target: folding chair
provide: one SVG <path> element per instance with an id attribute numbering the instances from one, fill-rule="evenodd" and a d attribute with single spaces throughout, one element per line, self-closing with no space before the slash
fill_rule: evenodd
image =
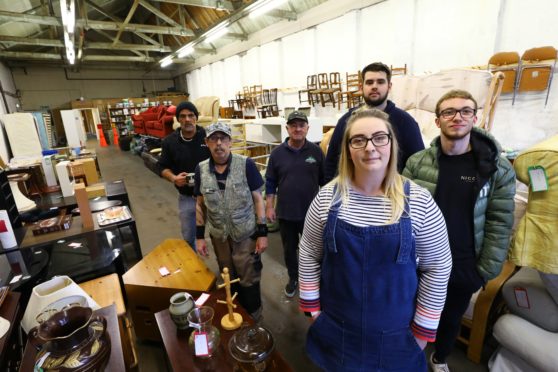
<path id="1" fill-rule="evenodd" d="M 545 102 L 545 107 L 548 101 L 548 98 L 557 56 L 557 52 L 555 48 L 551 46 L 544 46 L 546 47 L 533 48 L 524 52 L 521 58 L 521 63 L 519 70 L 517 88 L 514 93 L 512 104 L 514 103 L 517 92 L 532 91 L 547 91 Z"/>
<path id="2" fill-rule="evenodd" d="M 488 70 L 493 73 L 499 71 L 503 73 L 504 79 L 502 89 L 502 93 L 510 93 L 515 91 L 517 73 L 519 66 L 519 54 L 516 52 L 500 52 L 495 54 L 489 59 L 487 67 Z"/>

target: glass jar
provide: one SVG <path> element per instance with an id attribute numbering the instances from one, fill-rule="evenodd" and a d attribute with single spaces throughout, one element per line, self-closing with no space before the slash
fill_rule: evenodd
<path id="1" fill-rule="evenodd" d="M 218 329 L 212 325 L 212 320 L 214 315 L 214 311 L 211 307 L 205 306 L 200 306 L 202 307 L 192 309 L 188 314 L 188 320 L 190 327 L 194 327 L 194 331 L 190 334 L 189 341 L 189 346 L 194 355 L 201 358 L 209 358 L 218 350 L 220 339 L 220 333 Z M 203 353 L 199 350 L 196 353 L 196 338 L 203 337 L 204 333 L 207 340 L 207 354 Z"/>
<path id="2" fill-rule="evenodd" d="M 275 347 L 273 336 L 270 331 L 263 327 L 256 325 L 244 326 L 232 336 L 229 342 L 229 351 L 238 364 L 238 367 L 243 371 L 250 371 L 259 372 L 264 371 L 267 367 L 267 362 Z"/>

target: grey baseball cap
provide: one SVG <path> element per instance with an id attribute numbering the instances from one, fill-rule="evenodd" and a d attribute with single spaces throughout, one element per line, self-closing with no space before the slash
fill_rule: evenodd
<path id="1" fill-rule="evenodd" d="M 231 138 L 232 134 L 230 127 L 226 124 L 221 122 L 217 122 L 213 124 L 212 124 L 207 127 L 206 128 L 206 137 L 208 137 L 217 132 L 221 132 L 229 136 Z"/>
<path id="2" fill-rule="evenodd" d="M 294 120 L 301 120 L 307 123 L 308 123 L 308 120 L 307 115 L 300 111 L 294 111 L 290 113 L 287 120 L 287 124 Z"/>

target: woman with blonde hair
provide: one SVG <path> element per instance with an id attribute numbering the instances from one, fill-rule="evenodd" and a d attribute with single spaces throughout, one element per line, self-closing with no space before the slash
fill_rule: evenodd
<path id="1" fill-rule="evenodd" d="M 360 370 L 367 371 L 426 371 L 426 362 L 423 350 L 427 342 L 434 341 L 439 318 L 444 304 L 447 283 L 451 267 L 451 258 L 444 218 L 428 191 L 397 174 L 397 143 L 387 115 L 379 110 L 364 108 L 355 112 L 349 120 L 343 139 L 338 176 L 320 191 L 309 208 L 300 245 L 299 262 L 300 308 L 315 319 L 307 334 L 307 353 L 317 365 L 328 371 Z"/>

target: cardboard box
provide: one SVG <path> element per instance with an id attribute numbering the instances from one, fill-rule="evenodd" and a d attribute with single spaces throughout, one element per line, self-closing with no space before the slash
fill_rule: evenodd
<path id="1" fill-rule="evenodd" d="M 85 174 L 86 180 L 88 185 L 92 185 L 99 182 L 99 179 L 96 167 L 95 160 L 92 158 L 87 158 L 79 160 L 82 162 L 83 171 Z"/>
<path id="2" fill-rule="evenodd" d="M 92 199 L 93 198 L 102 196 L 106 196 L 106 192 L 104 184 L 100 183 L 92 185 L 86 187 L 86 188 L 88 199 Z"/>

